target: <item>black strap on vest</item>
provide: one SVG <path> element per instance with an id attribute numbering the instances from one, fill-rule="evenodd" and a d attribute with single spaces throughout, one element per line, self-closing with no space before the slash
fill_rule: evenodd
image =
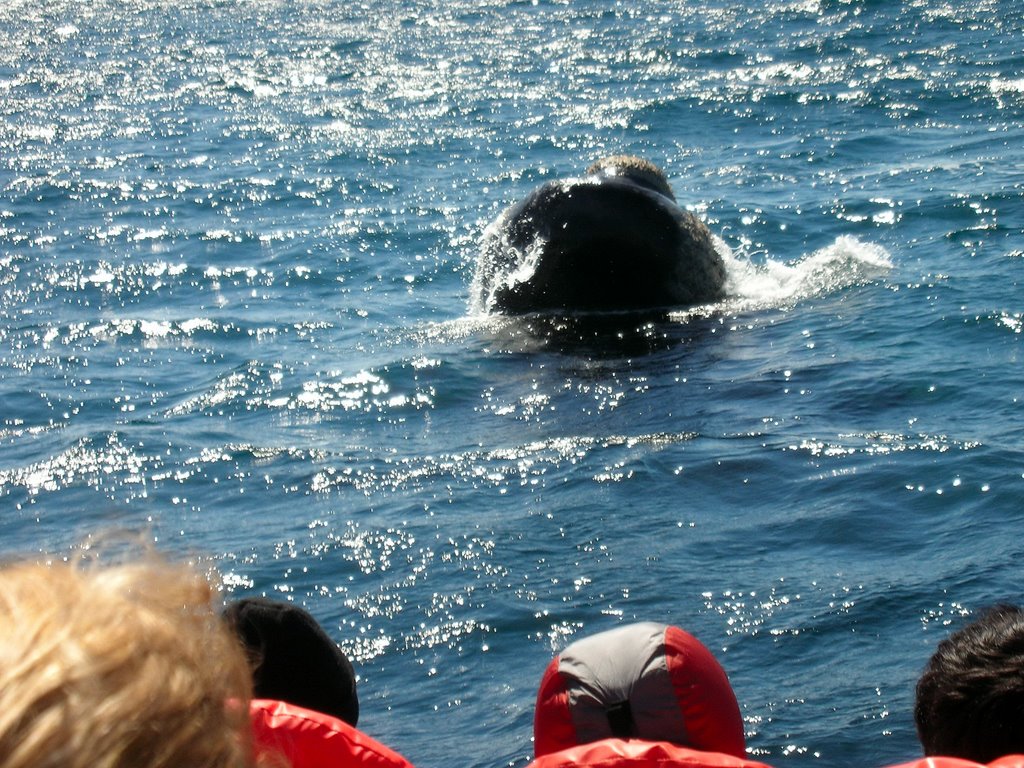
<path id="1" fill-rule="evenodd" d="M 625 700 L 611 705 L 606 708 L 606 714 L 610 729 L 614 737 L 622 739 L 629 739 L 635 735 L 635 728 L 629 701 Z"/>

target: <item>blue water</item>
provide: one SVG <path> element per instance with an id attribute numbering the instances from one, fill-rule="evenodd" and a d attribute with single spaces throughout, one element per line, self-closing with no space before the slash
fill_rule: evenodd
<path id="1" fill-rule="evenodd" d="M 1022 362 L 1024 227 L 1024 4 L 1020 0 L 687 2 L 151 0 L 12 2 L 0 10 L 0 554 L 61 555 L 137 533 L 218 573 L 230 595 L 270 594 L 306 605 L 353 658 L 360 674 L 361 726 L 423 767 L 524 765 L 529 758 L 534 690 L 548 659 L 571 639 L 633 619 L 682 624 L 710 646 L 728 670 L 746 719 L 751 755 L 778 766 L 877 766 L 919 755 L 911 713 L 914 680 L 937 641 L 993 600 L 1022 600 L 1024 463 Z M 499 212 L 542 181 L 576 174 L 598 156 L 618 151 L 644 155 L 664 166 L 680 200 L 710 225 L 728 259 L 729 299 L 654 323 L 501 320 L 483 312 L 473 284 L 479 234 Z"/>

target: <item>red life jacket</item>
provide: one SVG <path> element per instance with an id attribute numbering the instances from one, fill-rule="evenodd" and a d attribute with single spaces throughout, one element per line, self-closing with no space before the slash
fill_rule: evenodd
<path id="1" fill-rule="evenodd" d="M 629 740 L 610 738 L 549 753 L 535 759 L 527 768 L 770 768 L 764 764 L 724 753 L 702 751 L 680 746 L 667 742 L 654 742 L 635 739 Z M 958 768 L 954 766 L 937 766 L 934 768 Z M 1002 768 L 1019 768 L 1004 765 Z"/>
<path id="2" fill-rule="evenodd" d="M 985 764 L 979 763 L 964 759 L 952 757 L 928 757 L 888 767 L 892 768 L 986 768 Z M 987 768 L 1024 768 L 1024 755 L 1007 755 L 987 764 Z"/>
<path id="3" fill-rule="evenodd" d="M 283 756 L 291 768 L 413 768 L 412 764 L 400 755 L 352 726 L 335 717 L 276 700 L 256 699 L 249 705 L 256 755 Z"/>
<path id="4" fill-rule="evenodd" d="M 636 740 L 661 744 L 687 746 L 695 750 L 736 756 L 742 765 L 746 754 L 742 716 L 727 676 L 711 652 L 693 636 L 677 627 L 645 622 L 618 627 L 574 642 L 553 659 L 545 671 L 537 695 L 534 724 L 535 757 L 606 739 L 619 739 L 631 745 Z"/>

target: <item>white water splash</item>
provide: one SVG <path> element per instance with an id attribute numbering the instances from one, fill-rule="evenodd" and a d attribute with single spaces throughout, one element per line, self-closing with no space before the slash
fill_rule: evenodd
<path id="1" fill-rule="evenodd" d="M 484 230 L 482 242 L 486 244 L 481 250 L 471 284 L 470 315 L 486 314 L 494 310 L 496 293 L 500 290 L 528 281 L 535 272 L 547 241 L 538 236 L 527 248 L 520 262 L 518 247 L 508 241 L 507 224 L 510 208 L 506 210 Z"/>
<path id="2" fill-rule="evenodd" d="M 688 316 L 724 311 L 738 312 L 790 306 L 808 298 L 828 294 L 844 288 L 869 282 L 886 274 L 893 267 L 889 252 L 880 245 L 864 242 L 852 236 L 840 236 L 830 245 L 814 252 L 792 263 L 785 263 L 770 258 L 756 263 L 746 258 L 735 255 L 725 243 L 716 237 L 715 244 L 725 263 L 727 274 L 726 286 L 727 298 L 722 302 L 693 310 L 672 314 L 680 320 Z"/>
<path id="3" fill-rule="evenodd" d="M 759 263 L 737 254 L 722 240 L 714 236 L 715 247 L 722 256 L 727 272 L 725 288 L 727 296 L 723 301 L 671 313 L 672 318 L 678 320 L 725 311 L 732 313 L 793 306 L 802 300 L 831 293 L 852 286 L 868 283 L 886 274 L 893 266 L 890 255 L 884 247 L 849 236 L 840 236 L 831 244 L 792 263 L 788 263 L 769 258 Z M 488 293 L 482 289 L 480 271 L 494 268 L 490 263 L 478 266 L 471 289 L 470 317 L 486 324 L 493 299 L 493 289 Z M 505 276 L 496 286 L 528 278 L 536 266 L 536 256 L 530 258 L 512 275 Z"/>

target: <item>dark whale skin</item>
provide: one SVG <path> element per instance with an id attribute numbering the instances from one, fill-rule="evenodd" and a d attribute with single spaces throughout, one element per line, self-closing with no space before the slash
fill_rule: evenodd
<path id="1" fill-rule="evenodd" d="M 548 182 L 502 213 L 485 232 L 481 248 L 480 287 L 488 310 L 509 314 L 549 311 L 616 311 L 689 306 L 716 301 L 724 296 L 725 268 L 706 225 L 667 196 L 629 178 L 600 175 L 576 180 Z M 528 261 L 537 259 L 531 274 Z"/>

